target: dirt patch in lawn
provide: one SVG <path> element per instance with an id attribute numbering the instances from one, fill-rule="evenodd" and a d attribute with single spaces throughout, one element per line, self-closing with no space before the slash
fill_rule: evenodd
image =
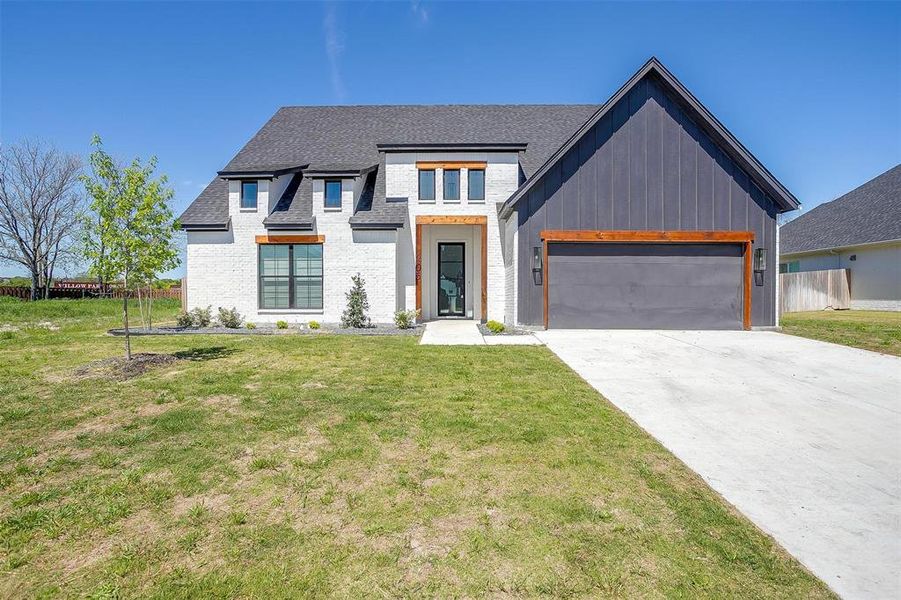
<path id="1" fill-rule="evenodd" d="M 91 362 L 75 369 L 74 374 L 76 378 L 97 378 L 118 381 L 128 380 L 139 376 L 145 373 L 177 362 L 180 358 L 170 354 L 139 353 L 132 355 L 132 359 L 128 360 L 122 357 L 114 357 Z"/>

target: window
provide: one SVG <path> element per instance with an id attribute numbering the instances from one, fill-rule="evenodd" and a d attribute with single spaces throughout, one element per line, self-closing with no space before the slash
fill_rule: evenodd
<path id="1" fill-rule="evenodd" d="M 485 173 L 484 169 L 470 169 L 468 172 L 468 199 L 472 201 L 485 201 Z"/>
<path id="2" fill-rule="evenodd" d="M 325 183 L 325 192 L 324 207 L 328 209 L 341 209 L 342 183 L 340 180 L 327 180 Z"/>
<path id="3" fill-rule="evenodd" d="M 323 305 L 323 279 L 322 244 L 305 244 L 287 245 L 265 244 L 259 246 L 259 303 L 261 309 L 321 309 Z"/>
<path id="4" fill-rule="evenodd" d="M 791 261 L 786 263 L 780 263 L 779 268 L 779 273 L 794 273 L 799 272 L 799 261 Z"/>
<path id="5" fill-rule="evenodd" d="M 241 185 L 241 195 L 240 208 L 245 209 L 257 209 L 258 185 L 256 181 L 243 181 Z"/>
<path id="6" fill-rule="evenodd" d="M 444 200 L 458 201 L 460 198 L 460 169 L 455 169 L 449 170 L 445 169 L 443 172 L 443 184 Z"/>
<path id="7" fill-rule="evenodd" d="M 419 199 L 422 201 L 435 201 L 435 170 L 431 169 L 421 169 L 419 172 Z"/>

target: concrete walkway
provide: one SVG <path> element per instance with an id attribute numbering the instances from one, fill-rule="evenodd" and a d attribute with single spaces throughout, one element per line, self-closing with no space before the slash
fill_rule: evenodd
<path id="1" fill-rule="evenodd" d="M 901 358 L 770 332 L 600 331 L 548 331 L 535 334 L 566 363 L 701 476 L 714 488 L 836 591 L 846 598 L 901 598 Z"/>
<path id="2" fill-rule="evenodd" d="M 479 330 L 476 321 L 470 320 L 455 320 L 439 320 L 428 322 L 420 341 L 420 345 L 540 345 L 543 343 L 533 335 L 483 336 Z"/>

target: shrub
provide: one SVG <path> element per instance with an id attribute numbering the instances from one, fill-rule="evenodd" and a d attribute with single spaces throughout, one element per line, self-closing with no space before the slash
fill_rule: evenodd
<path id="1" fill-rule="evenodd" d="M 288 324 L 285 320 L 280 320 L 276 322 L 276 325 L 277 329 L 286 329 L 288 328 Z"/>
<path id="2" fill-rule="evenodd" d="M 506 328 L 504 324 L 494 320 L 490 320 L 486 323 L 486 327 L 494 334 L 502 333 Z"/>
<path id="3" fill-rule="evenodd" d="M 256 327 L 255 323 L 251 322 L 247 322 L 245 325 L 246 329 L 251 330 L 256 329 Z"/>
<path id="4" fill-rule="evenodd" d="M 212 318 L 211 307 L 207 306 L 206 308 L 197 307 L 190 311 L 193 327 L 202 328 L 207 327 L 210 325 Z"/>
<path id="5" fill-rule="evenodd" d="M 320 329 L 320 323 L 317 321 L 313 320 L 308 323 L 308 327 L 311 329 Z"/>
<path id="6" fill-rule="evenodd" d="M 353 283 L 351 289 L 346 293 L 347 307 L 342 314 L 341 321 L 341 327 L 346 328 L 365 328 L 370 326 L 370 320 L 367 314 L 369 308 L 369 304 L 367 294 L 365 290 L 365 282 L 358 273 L 351 278 Z"/>
<path id="7" fill-rule="evenodd" d="M 235 329 L 240 328 L 243 321 L 243 317 L 235 308 L 227 309 L 219 307 L 218 321 L 223 327 Z"/>
<path id="8" fill-rule="evenodd" d="M 400 310 L 395 312 L 394 317 L 394 324 L 400 329 L 408 329 L 414 325 L 419 316 L 419 310 Z"/>
<path id="9" fill-rule="evenodd" d="M 193 318 L 191 314 L 186 312 L 180 312 L 176 319 L 176 323 L 178 327 L 183 328 L 193 327 Z"/>

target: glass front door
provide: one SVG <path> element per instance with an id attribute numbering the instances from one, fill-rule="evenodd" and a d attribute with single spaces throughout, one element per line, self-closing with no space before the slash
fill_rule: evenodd
<path id="1" fill-rule="evenodd" d="M 438 317 L 461 317 L 465 315 L 465 276 L 464 243 L 438 243 Z"/>

